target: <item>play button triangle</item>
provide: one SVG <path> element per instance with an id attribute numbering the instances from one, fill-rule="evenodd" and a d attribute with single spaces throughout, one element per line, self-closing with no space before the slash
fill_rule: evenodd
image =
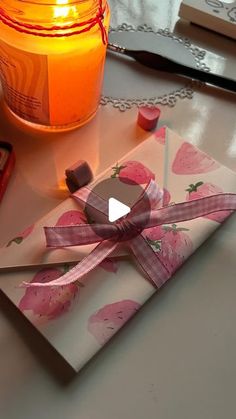
<path id="1" fill-rule="evenodd" d="M 118 200 L 114 198 L 109 198 L 108 205 L 108 217 L 110 222 L 112 222 L 116 221 L 126 215 L 131 211 L 130 207 L 129 207 Z"/>

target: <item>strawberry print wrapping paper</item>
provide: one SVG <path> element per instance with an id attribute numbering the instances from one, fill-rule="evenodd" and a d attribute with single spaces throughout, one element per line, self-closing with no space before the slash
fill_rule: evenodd
<path id="1" fill-rule="evenodd" d="M 93 246 L 83 246 L 50 251 L 45 248 L 44 226 L 52 226 L 75 225 L 88 222 L 85 214 L 73 198 L 69 198 L 33 226 L 15 236 L 0 252 L 0 287 L 6 295 L 71 366 L 74 370 L 79 371 L 141 307 L 157 289 L 142 274 L 125 250 L 105 260 L 93 271 L 80 280 L 74 283 L 58 287 L 20 288 L 22 282 L 38 282 L 42 283 L 57 279 L 70 269 L 70 263 L 79 261 L 92 250 Z M 118 177 L 120 182 L 136 182 L 144 186 L 154 179 L 164 191 L 163 204 L 167 205 L 199 198 L 225 192 L 236 192 L 236 174 L 229 170 L 195 147 L 184 141 L 176 134 L 167 128 L 163 127 L 95 180 L 93 184 L 109 177 Z M 230 215 L 230 211 L 222 211 L 189 221 L 176 224 L 153 227 L 145 232 L 147 242 L 159 255 L 161 261 L 173 274 L 185 261 L 221 224 Z M 21 265 L 34 266 L 30 269 L 17 269 Z M 60 266 L 51 266 L 56 261 L 61 261 Z M 1 271 L 1 268 L 11 268 L 8 272 Z"/>

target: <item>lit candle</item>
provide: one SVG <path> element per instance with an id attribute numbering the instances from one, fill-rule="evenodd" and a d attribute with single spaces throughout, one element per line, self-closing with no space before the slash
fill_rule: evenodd
<path id="1" fill-rule="evenodd" d="M 106 51 L 107 31 L 109 23 L 109 10 L 106 0 L 47 0 L 39 1 L 14 0 L 8 1 L 0 0 L 0 74 L 6 103 L 11 111 L 16 115 L 29 123 L 44 127 L 64 129 L 84 124 L 94 116 L 98 107 L 101 89 Z"/>

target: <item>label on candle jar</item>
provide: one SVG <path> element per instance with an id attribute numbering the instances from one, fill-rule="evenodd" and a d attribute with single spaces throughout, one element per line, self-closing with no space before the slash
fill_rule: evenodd
<path id="1" fill-rule="evenodd" d="M 11 110 L 20 117 L 34 123 L 49 125 L 50 123 L 49 104 L 48 81 L 48 59 L 46 55 L 40 55 L 18 49 L 9 45 L 2 41 L 0 41 L 0 72 L 2 85 L 6 102 Z"/>

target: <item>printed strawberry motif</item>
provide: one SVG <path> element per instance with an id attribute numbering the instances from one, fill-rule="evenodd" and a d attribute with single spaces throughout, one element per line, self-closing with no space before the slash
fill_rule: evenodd
<path id="1" fill-rule="evenodd" d="M 163 193 L 163 201 L 162 205 L 165 206 L 166 206 L 170 203 L 171 199 L 171 197 L 170 192 L 166 189 L 164 187 L 163 191 L 164 195 Z"/>
<path id="2" fill-rule="evenodd" d="M 76 225 L 80 224 L 87 223 L 87 221 L 86 217 L 84 213 L 78 210 L 70 210 L 61 215 L 56 224 L 56 226 L 63 226 Z"/>
<path id="3" fill-rule="evenodd" d="M 141 163 L 136 161 L 128 161 L 119 166 L 118 163 L 115 167 L 111 168 L 113 169 L 113 174 L 110 176 L 113 178 L 119 177 L 120 181 L 124 183 L 132 185 L 139 184 L 139 185 L 144 184 L 148 184 L 151 179 L 155 179 L 155 175 L 146 167 Z"/>
<path id="4" fill-rule="evenodd" d="M 105 258 L 99 265 L 99 266 L 108 272 L 112 273 L 116 273 L 118 270 L 118 265 L 117 261 L 114 260 L 110 258 Z"/>
<path id="5" fill-rule="evenodd" d="M 163 145 L 165 144 L 166 134 L 166 128 L 167 127 L 163 126 L 154 133 L 156 141 L 160 144 Z"/>
<path id="6" fill-rule="evenodd" d="M 53 287 L 47 288 L 43 287 L 33 288 L 27 288 L 23 297 L 20 301 L 18 308 L 22 311 L 30 310 L 37 316 L 42 317 L 42 316 L 50 320 L 55 319 L 59 317 L 68 311 L 79 292 L 79 287 L 75 283 L 59 287 Z M 31 283 L 38 282 L 42 283 L 54 280 L 60 277 L 63 273 L 58 269 L 54 269 L 44 269 L 39 271 L 32 279 Z"/>
<path id="7" fill-rule="evenodd" d="M 191 201 L 197 199 L 225 192 L 220 188 L 220 187 L 210 183 L 205 183 L 200 181 L 195 184 L 190 184 L 188 189 L 187 187 L 186 191 L 188 192 L 186 199 L 187 201 Z M 232 212 L 230 211 L 219 211 L 205 216 L 203 217 L 220 223 L 222 223 Z"/>
<path id="8" fill-rule="evenodd" d="M 193 251 L 193 247 L 192 242 L 190 238 L 185 232 L 189 229 L 178 227 L 175 223 L 171 226 L 162 226 L 160 231 L 156 226 L 156 232 L 154 229 L 153 235 L 149 233 L 149 235 L 145 232 L 146 237 L 148 242 L 152 247 L 154 251 L 158 252 L 161 261 L 170 273 L 174 273 L 183 263 L 190 255 Z"/>
<path id="9" fill-rule="evenodd" d="M 88 328 L 89 332 L 93 335 L 100 345 L 104 345 L 140 308 L 140 304 L 134 301 L 130 300 L 125 300 L 110 304 L 109 304 L 100 309 L 89 318 L 88 323 Z"/>
<path id="10" fill-rule="evenodd" d="M 178 150 L 172 165 L 172 169 L 173 173 L 180 175 L 196 174 L 205 173 L 218 169 L 221 165 L 209 156 L 192 145 L 186 142 L 184 142 Z"/>
<path id="11" fill-rule="evenodd" d="M 150 245 L 154 246 L 155 248 L 155 250 L 160 250 L 160 241 L 164 236 L 166 232 L 165 231 L 162 226 L 156 226 L 145 230 L 144 233 L 144 234 Z"/>
<path id="12" fill-rule="evenodd" d="M 20 244 L 30 235 L 34 228 L 34 225 L 30 225 L 32 226 L 27 227 L 24 231 L 20 232 L 17 236 L 8 242 L 7 246 L 8 248 L 12 243 Z"/>

